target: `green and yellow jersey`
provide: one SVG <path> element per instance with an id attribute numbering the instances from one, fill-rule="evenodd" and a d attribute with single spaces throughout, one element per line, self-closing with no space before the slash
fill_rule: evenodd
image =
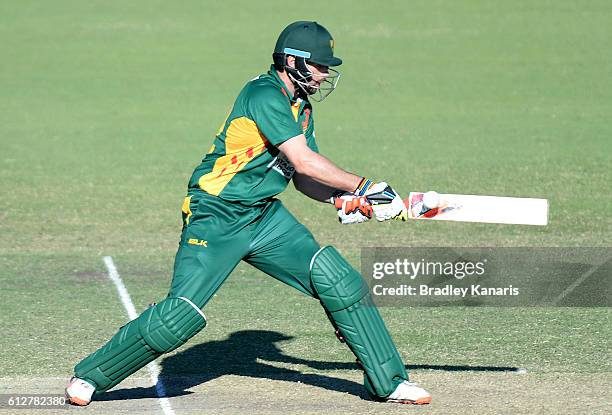
<path id="1" fill-rule="evenodd" d="M 303 133 L 306 137 L 308 146 L 314 151 L 318 152 L 315 138 L 312 108 L 309 102 L 292 96 L 272 66 L 269 72 L 247 83 L 238 96 L 228 116 L 217 132 L 213 145 L 193 174 L 189 183 L 189 190 L 199 189 L 228 201 L 237 202 L 247 205 L 255 205 L 276 195 L 286 188 L 294 173 L 293 166 L 277 147 L 288 139 Z"/>

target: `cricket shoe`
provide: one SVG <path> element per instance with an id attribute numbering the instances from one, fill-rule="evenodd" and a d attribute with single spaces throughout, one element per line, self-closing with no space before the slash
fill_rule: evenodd
<path id="1" fill-rule="evenodd" d="M 95 387 L 87 381 L 80 379 L 76 377 L 72 377 L 69 382 L 65 390 L 65 395 L 67 402 L 73 405 L 82 406 L 88 405 L 91 401 L 92 396 L 95 391 Z"/>
<path id="2" fill-rule="evenodd" d="M 424 389 L 420 387 L 415 383 L 405 381 L 398 385 L 394 392 L 385 399 L 386 402 L 400 403 L 405 404 L 414 404 L 418 405 L 429 404 L 431 401 L 431 395 Z"/>

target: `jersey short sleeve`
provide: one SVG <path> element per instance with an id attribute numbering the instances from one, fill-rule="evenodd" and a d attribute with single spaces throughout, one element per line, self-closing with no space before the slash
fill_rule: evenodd
<path id="1" fill-rule="evenodd" d="M 272 145 L 277 146 L 281 144 L 288 139 L 303 133 L 299 127 L 287 98 L 280 89 L 267 85 L 265 86 L 254 86 L 248 95 L 247 102 L 247 108 L 250 118 L 254 121 L 261 132 Z"/>
<path id="2" fill-rule="evenodd" d="M 308 126 L 305 132 L 306 140 L 308 147 L 313 151 L 317 153 L 319 153 L 319 151 L 318 147 L 316 143 L 314 129 L 314 117 L 312 116 L 312 112 L 311 110 L 311 114 L 308 118 Z"/>

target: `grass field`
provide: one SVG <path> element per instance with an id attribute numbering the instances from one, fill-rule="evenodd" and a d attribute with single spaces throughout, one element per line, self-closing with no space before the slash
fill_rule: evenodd
<path id="1" fill-rule="evenodd" d="M 106 341 L 127 319 L 114 287 L 107 276 L 102 256 L 112 256 L 138 310 L 166 296 L 180 230 L 180 208 L 190 173 L 210 146 L 215 131 L 244 82 L 267 70 L 278 31 L 295 19 L 317 19 L 336 37 L 336 53 L 345 61 L 338 89 L 323 104 L 315 105 L 317 139 L 321 152 L 346 169 L 387 181 L 402 192 L 434 189 L 443 193 L 492 194 L 549 198 L 551 206 L 549 227 L 445 223 L 374 223 L 342 228 L 330 206 L 310 202 L 290 187 L 280 198 L 323 244 L 333 244 L 357 267 L 361 246 L 611 246 L 612 89 L 612 4 L 607 1 L 388 1 L 380 4 L 342 1 L 290 5 L 278 2 L 47 1 L 0 1 L 0 266 L 2 333 L 0 337 L 0 393 L 60 393 L 75 363 Z M 433 393 L 433 404 L 425 408 L 408 408 L 367 401 L 351 353 L 337 341 L 319 304 L 242 264 L 204 309 L 210 325 L 186 345 L 159 362 L 175 413 L 396 413 L 417 410 L 424 413 L 610 413 L 612 314 L 609 308 L 385 308 L 380 310 L 413 377 Z M 144 369 L 85 410 L 89 413 L 162 413 Z M 516 374 L 511 368 L 526 368 L 527 374 Z"/>

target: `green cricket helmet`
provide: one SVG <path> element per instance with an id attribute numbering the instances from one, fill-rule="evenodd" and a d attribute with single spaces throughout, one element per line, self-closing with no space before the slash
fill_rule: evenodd
<path id="1" fill-rule="evenodd" d="M 342 65 L 342 60 L 333 55 L 335 43 L 329 31 L 315 21 L 297 21 L 286 27 L 281 33 L 276 43 L 273 56 L 276 69 L 286 72 L 299 93 L 305 97 L 311 95 L 315 101 L 321 101 L 331 93 L 337 85 L 340 74 L 329 67 Z M 329 72 L 323 81 L 317 87 L 310 84 L 313 74 L 306 64 L 314 64 L 327 67 Z M 287 56 L 295 56 L 295 68 L 287 66 Z"/>

